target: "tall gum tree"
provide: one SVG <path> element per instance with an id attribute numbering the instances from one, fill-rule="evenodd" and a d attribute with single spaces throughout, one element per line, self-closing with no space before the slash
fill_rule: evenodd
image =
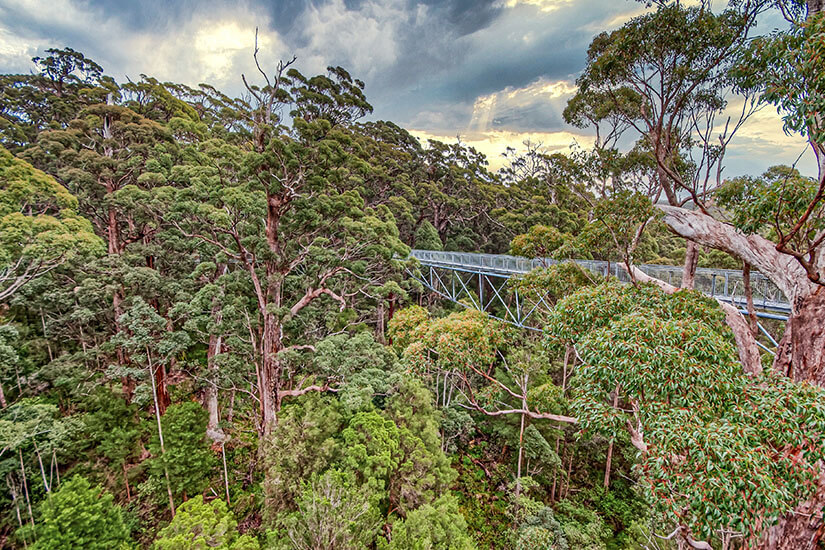
<path id="1" fill-rule="evenodd" d="M 109 95 L 108 102 L 85 108 L 66 128 L 47 131 L 38 135 L 37 143 L 24 152 L 25 157 L 55 176 L 77 195 L 82 213 L 91 220 L 97 233 L 105 237 L 111 270 L 115 271 L 124 266 L 124 256 L 130 244 L 146 245 L 157 232 L 160 224 L 151 208 L 151 190 L 166 183 L 166 174 L 172 161 L 171 152 L 174 148 L 170 132 L 158 123 L 143 117 L 128 108 L 113 104 L 115 99 Z M 120 331 L 119 320 L 124 312 L 125 291 L 118 281 L 112 289 L 112 305 L 115 333 Z M 159 368 L 157 381 L 163 411 L 170 401 L 166 391 L 165 370 Z M 128 365 L 128 358 L 119 349 L 117 359 L 120 366 Z M 131 382 L 124 377 L 124 391 L 128 399 L 131 393 Z M 153 258 L 145 258 L 147 265 L 152 268 Z"/>
<path id="2" fill-rule="evenodd" d="M 179 212 L 169 220 L 186 236 L 199 239 L 214 246 L 223 258 L 246 271 L 257 316 L 248 323 L 257 358 L 257 388 L 261 411 L 259 429 L 262 436 L 270 434 L 284 399 L 331 388 L 337 381 L 288 368 L 281 355 L 288 351 L 314 352 L 313 339 L 305 335 L 306 326 L 319 326 L 321 333 L 347 317 L 357 302 L 367 308 L 385 297 L 387 286 L 398 289 L 394 281 L 409 250 L 399 239 L 393 216 L 385 205 L 370 209 L 353 186 L 364 163 L 347 152 L 348 133 L 341 128 L 365 112 L 360 91 L 363 85 L 338 68 L 331 71 L 329 76 L 306 78 L 291 69 L 286 77 L 287 63 L 282 63 L 274 77 L 263 74 L 265 86 L 248 85 L 249 99 L 232 102 L 239 124 L 246 129 L 240 146 L 218 138 L 202 143 L 192 161 L 201 168 L 181 191 Z M 282 125 L 281 110 L 292 107 L 292 125 Z"/>
<path id="3" fill-rule="evenodd" d="M 767 8 L 766 2 L 748 1 L 732 3 L 727 9 L 716 15 L 704 1 L 698 6 L 685 7 L 679 2 L 647 2 L 659 6 L 656 10 L 635 18 L 616 31 L 596 36 L 589 47 L 587 67 L 577 82 L 579 89 L 564 112 L 566 121 L 578 127 L 593 127 L 597 130 L 596 156 L 606 164 L 615 156 L 615 147 L 621 137 L 633 133 L 638 139 L 638 146 L 653 158 L 655 166 L 651 179 L 658 184 L 650 190 L 655 203 L 662 196 L 669 205 L 677 208 L 690 204 L 704 212 L 709 195 L 721 182 L 725 152 L 732 138 L 754 111 L 756 104 L 752 95 L 740 96 L 741 106 L 732 105 L 729 73 L 737 51 L 744 47 L 758 15 Z M 692 288 L 698 259 L 698 244 L 688 238 L 682 287 Z"/>

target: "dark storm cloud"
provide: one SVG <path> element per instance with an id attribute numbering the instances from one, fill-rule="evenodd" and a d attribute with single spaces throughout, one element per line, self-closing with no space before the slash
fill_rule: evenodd
<path id="1" fill-rule="evenodd" d="M 435 9 L 435 18 L 444 17 L 457 36 L 463 36 L 487 27 L 503 13 L 504 9 L 499 1 L 493 0 L 430 0 L 422 3 Z"/>
<path id="2" fill-rule="evenodd" d="M 592 0 L 588 2 L 576 2 L 546 12 L 534 5 L 520 5 L 499 13 L 494 23 L 468 36 L 460 37 L 455 35 L 431 41 L 439 46 L 447 42 L 451 57 L 438 63 L 401 63 L 395 71 L 402 72 L 414 85 L 406 87 L 391 86 L 392 97 L 386 98 L 379 85 L 375 99 L 377 105 L 392 111 L 401 122 L 419 124 L 436 122 L 427 118 L 427 111 L 434 110 L 447 113 L 439 119 L 444 123 L 433 129 L 444 132 L 458 124 L 459 129 L 468 122 L 474 101 L 479 97 L 508 88 L 522 88 L 540 79 L 552 81 L 574 79 L 584 66 L 587 48 L 599 25 L 638 10 L 640 5 L 632 1 Z M 565 128 L 558 105 L 548 104 L 544 98 L 536 98 L 536 104 L 523 112 L 496 113 L 494 119 L 502 129 L 551 131 Z M 421 48 L 411 50 L 420 56 Z"/>
<path id="3" fill-rule="evenodd" d="M 89 3 L 100 11 L 108 18 L 119 19 L 135 30 L 155 30 L 161 28 L 171 28 L 180 20 L 190 16 L 200 10 L 209 10 L 223 3 L 216 0 L 95 0 Z"/>

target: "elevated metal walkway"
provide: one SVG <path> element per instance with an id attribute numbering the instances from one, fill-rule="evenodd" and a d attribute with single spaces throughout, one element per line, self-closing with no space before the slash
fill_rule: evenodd
<path id="1" fill-rule="evenodd" d="M 490 313 L 494 317 L 519 327 L 537 331 L 542 330 L 532 322 L 542 307 L 550 308 L 544 296 L 524 297 L 506 288 L 508 279 L 523 275 L 538 267 L 546 267 L 560 262 L 549 258 L 535 259 L 514 256 L 422 250 L 412 250 L 410 255 L 419 261 L 421 269 L 411 274 L 432 291 L 456 303 L 468 302 L 473 308 Z M 698 268 L 695 279 L 695 289 L 711 296 L 738 306 L 743 313 L 746 302 L 742 272 L 735 270 Z M 764 319 L 787 320 L 791 307 L 786 297 L 770 280 L 760 273 L 751 273 L 752 294 L 757 315 Z M 589 260 L 574 260 L 579 266 L 604 276 L 611 275 L 624 282 L 632 280 L 621 263 Z M 642 264 L 636 266 L 650 276 L 677 286 L 681 284 L 682 266 L 675 266 Z M 771 335 L 760 324 L 760 328 L 772 346 L 778 346 Z M 772 353 L 768 347 L 762 347 Z"/>
<path id="2" fill-rule="evenodd" d="M 533 259 L 516 256 L 420 250 L 412 250 L 411 254 L 425 267 L 432 267 L 505 278 L 523 275 L 538 267 L 546 267 L 560 262 L 551 258 Z M 695 288 L 708 295 L 743 307 L 746 303 L 742 273 L 737 270 L 698 268 L 695 280 Z M 778 288 L 762 274 L 756 272 L 751 274 L 751 284 L 754 303 L 755 307 L 763 312 L 777 312 L 784 320 L 791 310 L 789 301 Z M 589 260 L 573 260 L 579 265 L 591 271 L 605 276 L 609 274 L 624 282 L 630 282 L 630 277 L 621 263 Z M 682 266 L 674 266 L 650 264 L 642 264 L 636 266 L 650 276 L 677 286 L 681 284 Z"/>

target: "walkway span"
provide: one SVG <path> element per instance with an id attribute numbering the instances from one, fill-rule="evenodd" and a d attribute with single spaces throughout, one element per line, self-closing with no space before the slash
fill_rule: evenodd
<path id="1" fill-rule="evenodd" d="M 538 330 L 531 322 L 540 306 L 550 307 L 542 296 L 534 297 L 530 304 L 515 292 L 508 292 L 506 280 L 523 275 L 538 267 L 546 267 L 560 262 L 549 258 L 535 259 L 514 256 L 422 250 L 412 250 L 410 255 L 419 261 L 421 269 L 412 274 L 432 291 L 454 302 L 468 300 L 476 309 L 489 312 L 492 308 L 502 312 L 501 320 L 523 328 Z M 697 268 L 694 287 L 708 295 L 744 308 L 746 303 L 742 273 L 736 270 Z M 790 311 L 790 304 L 781 291 L 761 273 L 751 273 L 751 285 L 755 308 L 759 317 L 786 321 Z M 611 275 L 624 282 L 630 282 L 629 275 L 621 264 L 614 262 L 583 260 L 574 260 L 582 267 L 603 276 Z M 682 266 L 649 265 L 644 264 L 636 266 L 647 274 L 676 286 L 681 284 Z"/>

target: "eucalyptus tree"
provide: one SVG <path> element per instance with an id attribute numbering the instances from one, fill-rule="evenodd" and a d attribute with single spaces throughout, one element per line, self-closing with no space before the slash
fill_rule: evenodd
<path id="1" fill-rule="evenodd" d="M 454 244 L 466 244 L 458 241 L 461 237 L 456 228 L 466 228 L 473 230 L 479 226 L 487 214 L 486 199 L 490 198 L 492 186 L 496 181 L 495 176 L 488 171 L 486 157 L 473 148 L 462 143 L 448 144 L 429 139 L 425 154 L 427 165 L 427 177 L 417 188 L 417 199 L 419 211 L 419 223 L 427 218 L 436 229 L 442 242 L 448 247 L 452 236 Z M 476 231 L 473 231 L 471 246 L 485 238 Z M 463 249 L 459 246 L 452 249 Z"/>
<path id="2" fill-rule="evenodd" d="M 30 74 L 20 74 L 0 75 L 0 144 L 16 152 L 25 148 L 35 142 L 38 133 L 45 130 L 65 128 L 82 109 L 97 103 L 105 102 L 108 94 L 116 92 L 117 86 L 112 78 L 104 75 L 102 67 L 81 53 L 68 47 L 63 49 L 48 48 L 45 56 L 32 58 L 37 71 Z"/>
<path id="3" fill-rule="evenodd" d="M 579 89 L 565 112 L 565 120 L 579 127 L 606 126 L 597 143 L 597 151 L 612 151 L 620 137 L 631 131 L 655 161 L 653 197 L 655 202 L 662 193 L 670 206 L 680 207 L 689 203 L 704 212 L 712 191 L 721 184 L 726 150 L 734 136 L 758 106 L 753 92 L 735 97 L 730 72 L 740 51 L 746 46 L 757 16 L 767 8 L 767 2 L 749 1 L 732 3 L 720 13 L 714 13 L 706 2 L 688 8 L 679 2 L 656 2 L 657 10 L 636 17 L 616 31 L 600 33 L 590 45 L 586 69 L 577 82 Z M 692 287 L 698 255 L 698 246 L 689 239 L 683 280 L 686 287 Z"/>
<path id="4" fill-rule="evenodd" d="M 14 157 L 0 146 L 0 301 L 6 301 L 24 285 L 35 279 L 44 275 L 76 257 L 93 257 L 102 251 L 101 241 L 96 237 L 88 220 L 79 215 L 78 199 L 50 176 L 32 167 L 29 163 Z"/>
<path id="5" fill-rule="evenodd" d="M 723 312 L 711 299 L 686 290 L 669 295 L 652 285 L 621 285 L 609 283 L 583 289 L 561 300 L 547 322 L 547 333 L 552 345 L 574 345 L 581 362 L 573 382 L 572 409 L 582 429 L 612 437 L 626 431 L 639 456 L 637 470 L 642 487 L 673 530 L 670 539 L 677 536 L 691 548 L 710 549 L 714 540 L 729 548 L 731 538 L 743 536 L 747 545 L 759 548 L 813 548 L 807 537 L 803 544 L 799 531 L 786 530 L 784 536 L 772 540 L 770 525 L 818 491 L 817 480 L 823 452 L 825 390 L 814 385 L 798 384 L 778 373 L 744 374 Z M 804 516 L 801 524 L 812 529 L 821 520 L 815 516 Z"/>
<path id="6" fill-rule="evenodd" d="M 420 189 L 427 176 L 427 165 L 424 150 L 419 141 L 407 131 L 388 121 L 359 123 L 351 128 L 352 142 L 348 148 L 352 153 L 365 162 L 369 169 L 363 172 L 363 195 L 369 206 L 386 205 L 391 211 L 396 221 L 402 241 L 411 245 L 415 239 L 414 235 L 423 224 L 418 199 Z"/>
<path id="7" fill-rule="evenodd" d="M 38 135 L 37 144 L 24 152 L 25 157 L 55 176 L 77 195 L 81 212 L 92 221 L 98 234 L 106 238 L 108 255 L 100 267 L 101 277 L 110 276 L 112 313 L 114 332 L 120 331 L 119 321 L 127 296 L 123 282 L 133 276 L 147 275 L 151 279 L 154 274 L 144 272 L 142 268 L 154 269 L 155 258 L 151 251 L 152 240 L 161 228 L 161 218 L 153 190 L 166 184 L 169 172 L 174 162 L 176 146 L 171 133 L 166 127 L 139 115 L 130 109 L 114 104 L 111 96 L 108 102 L 94 105 L 85 109 L 64 129 L 46 131 Z M 163 410 L 167 405 L 165 371 L 159 370 L 157 379 Z M 119 352 L 118 364 L 122 369 L 128 365 L 127 357 Z M 124 379 L 124 390 L 128 398 L 131 391 L 131 382 L 126 375 Z M 155 302 L 155 295 L 146 298 Z"/>
<path id="8" fill-rule="evenodd" d="M 805 380 L 822 384 L 825 378 L 825 333 L 822 329 L 823 285 L 825 270 L 822 202 L 825 195 L 825 171 L 822 122 L 817 114 L 823 95 L 821 41 L 824 31 L 820 2 L 803 2 L 771 3 L 750 2 L 734 3 L 718 16 L 704 9 L 663 2 L 656 12 L 640 17 L 614 33 L 597 37 L 590 49 L 588 66 L 581 80 L 581 94 L 593 89 L 616 96 L 621 89 L 641 94 L 643 108 L 626 114 L 638 133 L 645 136 L 655 154 L 668 205 L 657 205 L 664 212 L 663 221 L 672 231 L 694 243 L 726 252 L 759 270 L 786 295 L 793 307 L 773 367 L 799 381 Z M 748 117 L 732 118 L 718 145 L 710 146 L 708 141 L 687 131 L 696 120 L 711 124 L 726 105 L 724 93 L 734 88 L 742 93 L 746 116 L 753 99 L 776 106 L 785 119 L 786 130 L 805 137 L 818 162 L 818 176 L 807 182 L 794 177 L 763 179 L 744 186 L 732 183 L 721 189 L 723 154 L 732 134 Z M 790 30 L 744 42 L 754 16 L 771 4 L 777 4 L 793 22 Z M 740 357 L 746 370 L 758 369 L 758 352 L 746 326 L 733 311 L 727 318 L 738 340 Z M 668 53 L 677 70 L 662 66 L 655 71 L 648 65 L 656 52 Z M 701 159 L 680 169 L 678 150 L 703 150 Z M 681 32 L 674 34 L 658 32 L 640 33 L 657 22 Z M 707 210 L 714 199 L 727 208 L 727 212 Z M 669 102 L 663 104 L 659 86 L 665 92 Z M 627 61 L 620 52 L 635 52 Z M 683 208 L 692 201 L 698 209 Z"/>
<path id="9" fill-rule="evenodd" d="M 546 226 L 567 234 L 576 235 L 586 223 L 592 192 L 585 187 L 588 177 L 578 154 L 572 156 L 560 153 L 550 154 L 542 150 L 541 145 L 527 142 L 527 150 L 521 154 L 510 148 L 505 154 L 510 164 L 500 171 L 503 184 L 494 196 L 494 207 L 489 214 L 493 217 L 492 230 L 502 233 L 507 241 L 530 232 L 534 226 Z"/>
<path id="10" fill-rule="evenodd" d="M 270 433 L 283 400 L 312 391 L 325 391 L 335 380 L 319 379 L 310 372 L 292 372 L 280 357 L 286 350 L 312 351 L 316 336 L 362 320 L 352 307 L 359 303 L 362 312 L 391 292 L 401 292 L 395 280 L 408 250 L 400 241 L 393 217 L 386 206 L 368 207 L 356 187 L 361 162 L 346 151 L 347 131 L 341 124 L 349 124 L 364 108 L 350 105 L 361 84 L 332 69 L 337 78 L 320 81 L 304 78 L 293 70 L 286 76 L 290 63 L 282 63 L 273 77 L 262 72 L 264 86 L 248 84 L 248 98 L 231 105 L 248 136 L 242 146 L 217 138 L 200 143 L 193 154 L 187 184 L 176 200 L 180 208 L 169 220 L 183 235 L 213 245 L 222 259 L 243 268 L 255 306 L 247 327 L 256 352 L 257 391 L 261 409 L 260 434 Z M 283 125 L 282 111 L 293 107 L 292 125 Z"/>

